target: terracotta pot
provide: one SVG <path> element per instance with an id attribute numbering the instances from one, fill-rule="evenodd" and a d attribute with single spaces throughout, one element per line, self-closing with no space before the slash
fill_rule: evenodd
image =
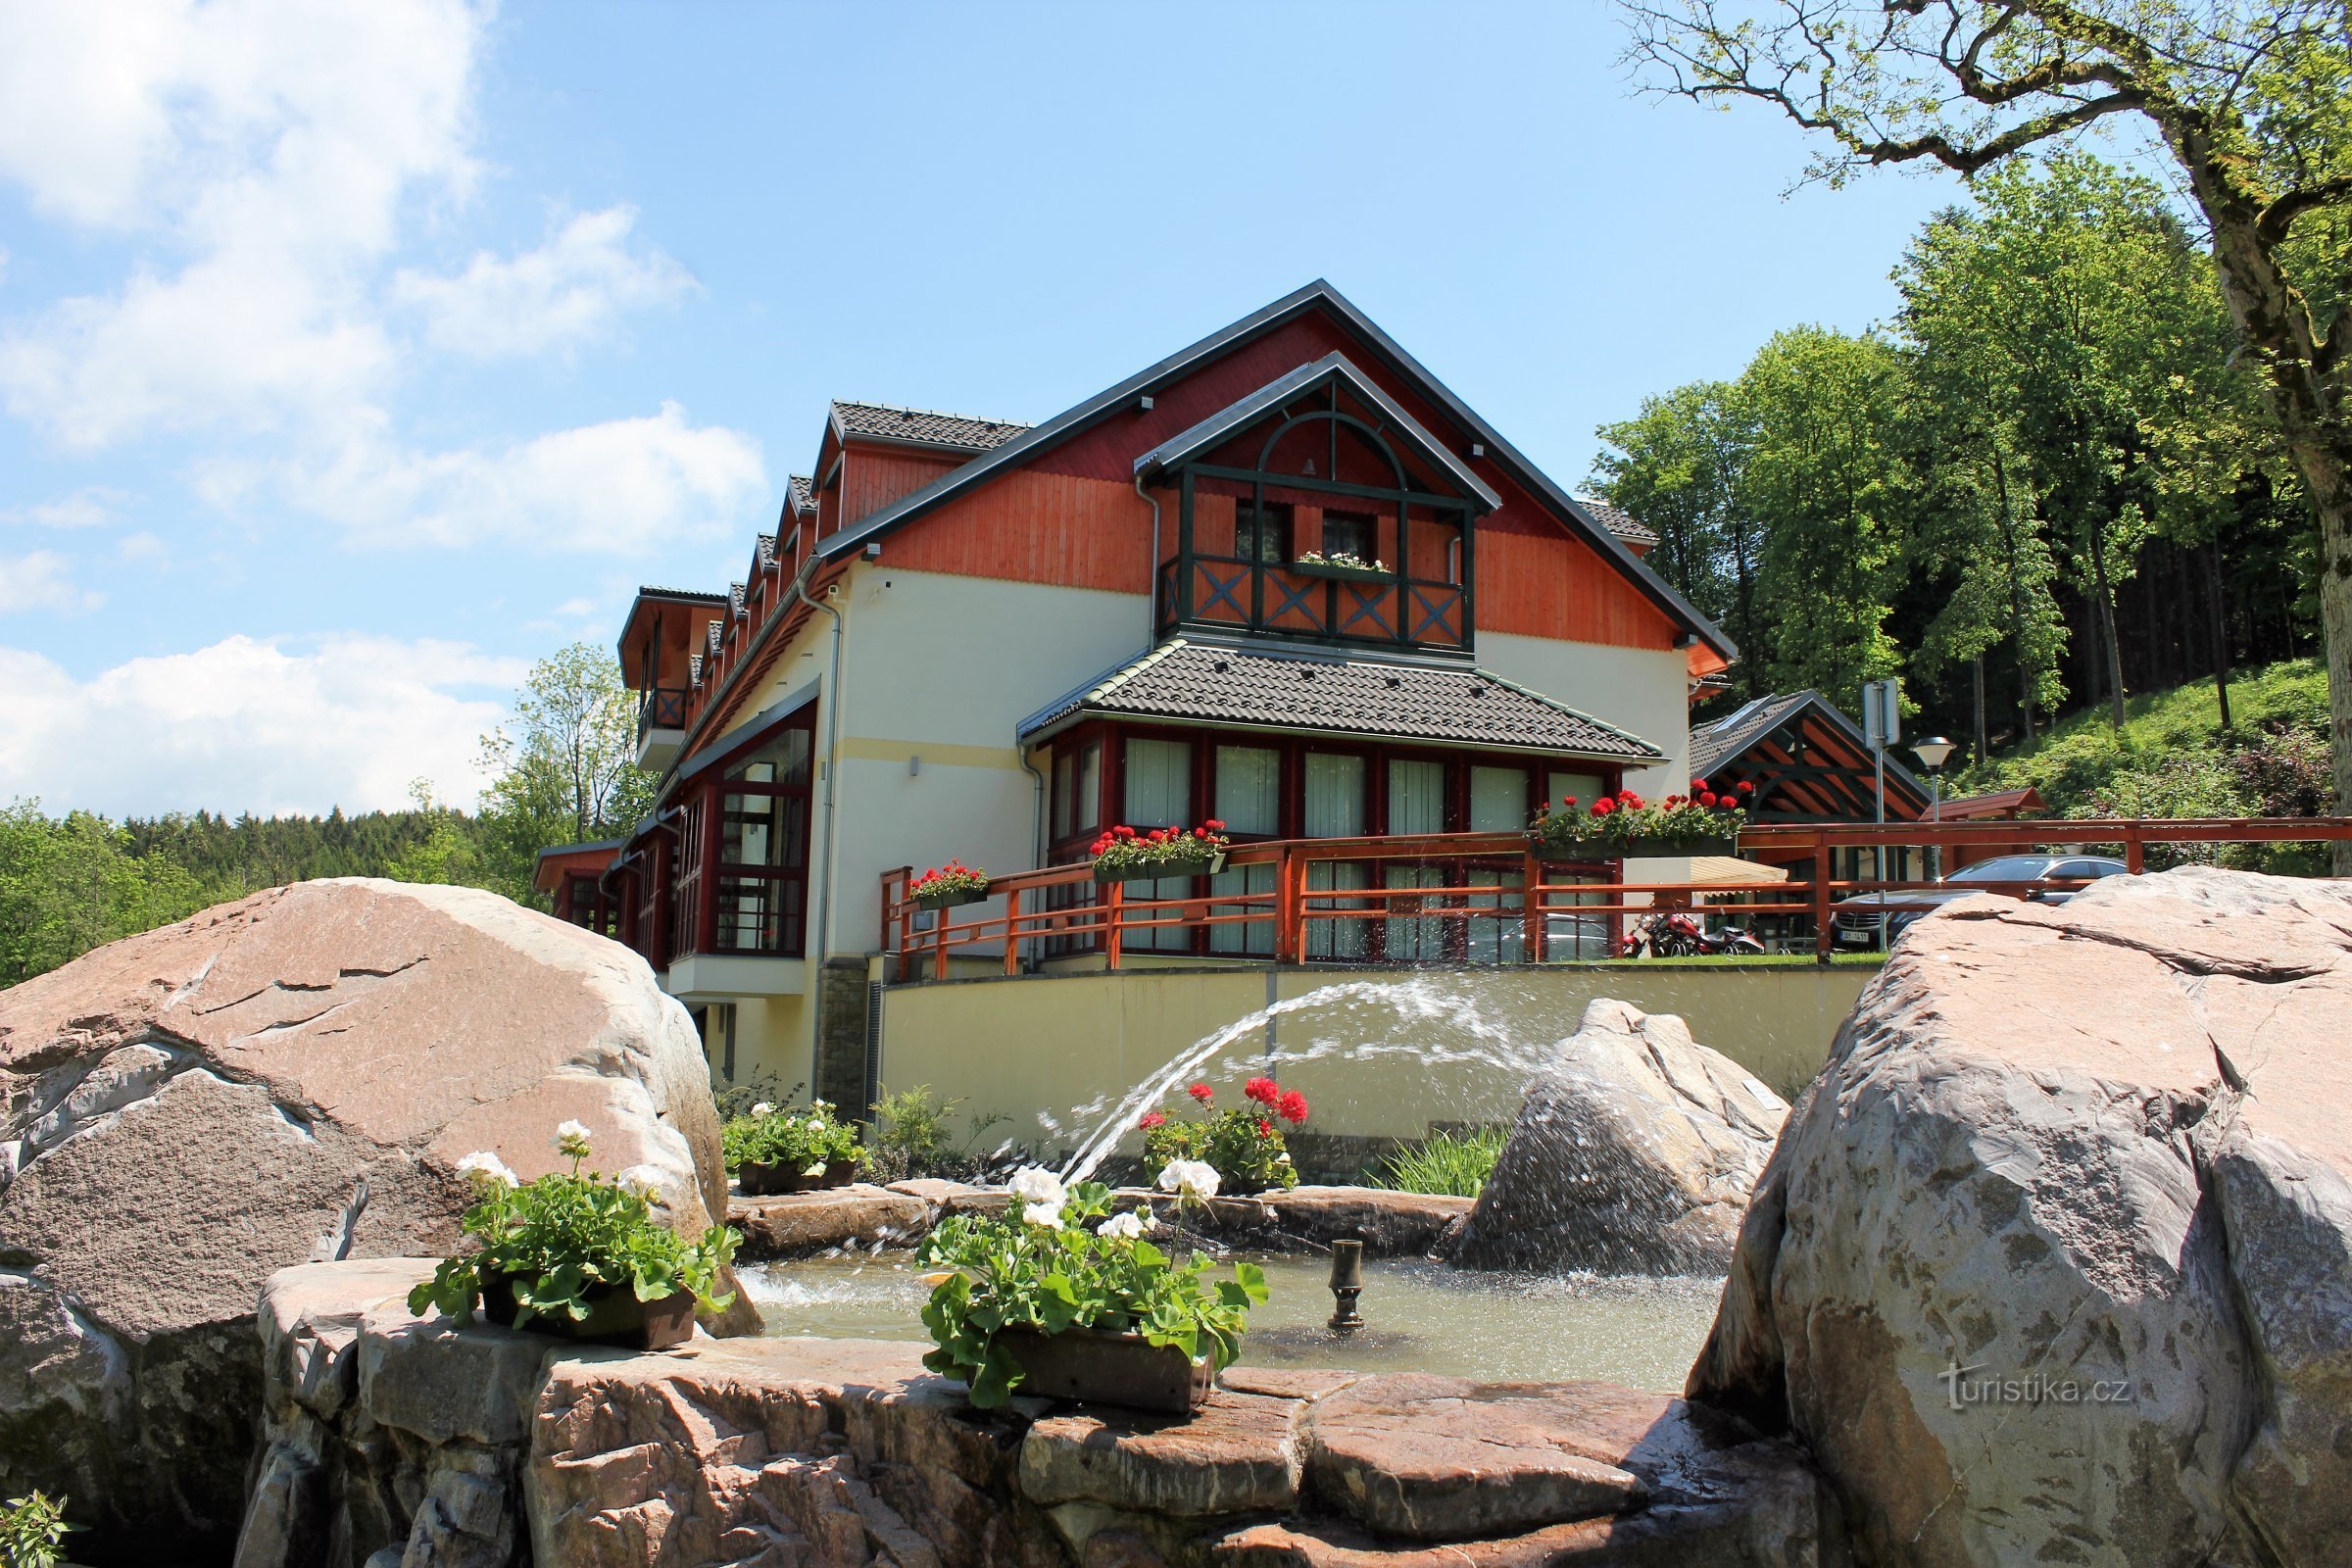
<path id="1" fill-rule="evenodd" d="M 984 887 L 977 891 L 965 891 L 931 893 L 919 893 L 914 896 L 914 902 L 920 908 L 933 911 L 974 904 L 982 902 L 990 895 Z"/>
<path id="2" fill-rule="evenodd" d="M 1024 1375 L 1015 1393 L 1182 1414 L 1193 1413 L 1204 1402 L 1213 1385 L 1213 1370 L 1207 1358 L 1189 1359 L 1180 1348 L 1152 1346 L 1139 1334 L 1074 1328 L 1050 1336 L 1030 1330 L 1004 1329 L 995 1340 L 1020 1365 Z"/>
<path id="3" fill-rule="evenodd" d="M 579 1320 L 561 1314 L 534 1314 L 522 1330 L 569 1341 L 650 1350 L 664 1349 L 686 1342 L 694 1332 L 696 1302 L 691 1292 L 681 1291 L 653 1301 L 640 1301 L 631 1289 L 601 1285 L 584 1294 L 589 1315 Z M 481 1280 L 483 1315 L 490 1323 L 513 1328 L 518 1309 L 507 1275 L 485 1272 Z"/>
<path id="4" fill-rule="evenodd" d="M 792 1168 L 780 1163 L 745 1161 L 736 1168 L 744 1196 L 782 1196 L 847 1185 L 855 1179 L 857 1168 L 855 1160 L 846 1159 L 829 1162 L 820 1174 L 813 1176 L 806 1174 L 805 1168 Z"/>

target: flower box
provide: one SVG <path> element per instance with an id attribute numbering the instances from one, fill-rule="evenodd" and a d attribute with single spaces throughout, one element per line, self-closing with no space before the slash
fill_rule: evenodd
<path id="1" fill-rule="evenodd" d="M 1635 858 L 1667 857 L 1733 856 L 1737 847 L 1737 834 L 1636 837 L 1621 839 L 1538 843 L 1538 858 L 1547 862 L 1608 861 Z"/>
<path id="2" fill-rule="evenodd" d="M 1096 870 L 1095 879 L 1102 886 L 1115 883 L 1153 882 L 1169 878 L 1218 874 L 1226 867 L 1227 854 L 1222 850 L 1203 859 L 1156 867 L 1135 868 L 1113 871 Z"/>
<path id="3" fill-rule="evenodd" d="M 601 1285 L 582 1294 L 589 1315 L 578 1320 L 562 1313 L 533 1315 L 522 1329 L 559 1339 L 648 1350 L 662 1350 L 686 1342 L 694 1333 L 696 1300 L 692 1292 L 683 1290 L 652 1301 L 641 1301 L 627 1286 Z M 517 1315 L 517 1306 L 508 1275 L 484 1272 L 480 1280 L 483 1314 L 490 1323 L 512 1328 Z"/>
<path id="4" fill-rule="evenodd" d="M 1001 1330 L 996 1341 L 1023 1370 L 1018 1394 L 1108 1404 L 1184 1415 L 1198 1411 L 1213 1388 L 1213 1369 L 1207 1357 L 1189 1358 L 1180 1348 L 1154 1346 L 1140 1335 L 1075 1327 L 1051 1336 L 1027 1328 Z"/>
<path id="5" fill-rule="evenodd" d="M 952 890 L 933 893 L 919 892 L 914 896 L 914 903 L 922 909 L 936 911 L 983 902 L 989 895 L 987 889 L 983 888 Z"/>
<path id="6" fill-rule="evenodd" d="M 858 1166 L 853 1159 L 828 1161 L 821 1173 L 813 1176 L 807 1174 L 806 1168 L 794 1169 L 780 1162 L 745 1161 L 738 1166 L 739 1183 L 745 1196 L 781 1196 L 848 1185 L 854 1180 Z"/>
<path id="7" fill-rule="evenodd" d="M 1354 565 L 1327 563 L 1292 563 L 1290 569 L 1298 575 L 1343 580 L 1386 582 L 1396 579 L 1396 573 L 1381 567 L 1366 565 Z"/>

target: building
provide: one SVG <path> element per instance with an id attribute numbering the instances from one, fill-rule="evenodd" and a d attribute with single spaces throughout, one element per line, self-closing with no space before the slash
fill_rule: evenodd
<path id="1" fill-rule="evenodd" d="M 1647 531 L 1563 490 L 1337 291 L 1317 281 L 1034 426 L 869 403 L 832 404 L 813 464 L 726 593 L 643 589 L 618 638 L 624 677 L 641 694 L 640 760 L 664 773 L 659 809 L 622 844 L 550 852 L 541 870 L 562 913 L 627 941 L 702 1017 L 715 1067 L 730 1080 L 760 1069 L 855 1101 L 883 915 L 882 874 L 957 858 L 1001 873 L 1078 859 L 1104 825 L 1224 822 L 1237 840 L 1519 830 L 1542 801 L 1625 786 L 1656 795 L 1690 777 L 1689 694 L 1737 656 L 1727 639 L 1642 563 Z M 1337 887 L 1354 875 L 1510 887 L 1506 866 L 1384 864 L 1328 870 Z M 1250 956 L 1207 929 L 1159 933 L 1160 955 L 1211 962 Z M 1396 921 L 1325 957 L 1398 958 L 1424 922 Z M 1041 963 L 1088 961 L 1082 941 L 1033 956 Z M 1188 896 L 1250 891 L 1246 869 Z"/>

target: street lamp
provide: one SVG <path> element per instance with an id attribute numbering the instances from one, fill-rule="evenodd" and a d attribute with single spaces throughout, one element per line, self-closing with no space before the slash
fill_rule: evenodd
<path id="1" fill-rule="evenodd" d="M 1932 797 L 1932 822 L 1940 825 L 1939 774 L 1959 747 L 1944 737 L 1936 736 L 1920 739 L 1910 747 L 1930 777 Z M 1940 881 L 1940 844 L 1931 845 L 1933 880 Z"/>

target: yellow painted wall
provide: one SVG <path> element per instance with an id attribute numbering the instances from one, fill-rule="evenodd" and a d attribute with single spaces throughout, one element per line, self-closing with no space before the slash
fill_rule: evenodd
<path id="1" fill-rule="evenodd" d="M 1509 1120 L 1528 1075 L 1576 1025 L 1589 1001 L 1604 996 L 1686 1017 L 1698 1041 L 1721 1051 L 1786 1095 L 1810 1078 L 1873 970 L 1856 968 L 1635 969 L 1560 966 L 1530 970 L 1426 971 L 1150 969 L 893 986 L 884 993 L 881 1078 L 892 1089 L 926 1083 L 937 1093 L 1011 1118 L 1007 1133 L 1046 1152 L 1068 1149 L 1133 1089 L 1188 1047 L 1274 1003 L 1314 997 L 1312 1004 L 1273 1017 L 1271 1057 L 1266 1028 L 1255 1028 L 1217 1053 L 1198 1074 L 1219 1088 L 1222 1103 L 1236 1103 L 1244 1078 L 1264 1071 L 1309 1096 L 1313 1133 L 1386 1138 L 1422 1138 L 1434 1127 Z"/>

